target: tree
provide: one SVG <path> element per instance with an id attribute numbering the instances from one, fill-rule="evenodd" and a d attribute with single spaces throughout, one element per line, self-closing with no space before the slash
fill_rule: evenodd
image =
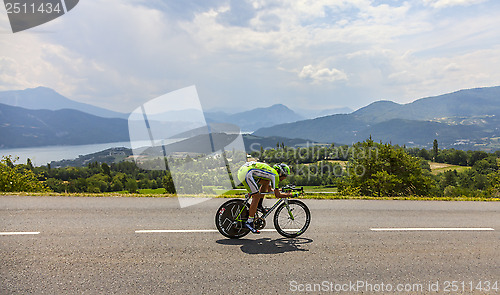
<path id="1" fill-rule="evenodd" d="M 484 159 L 488 157 L 488 153 L 487 153 L 483 151 L 474 151 L 470 154 L 469 161 L 469 166 L 474 166 L 475 163 L 480 160 Z"/>
<path id="2" fill-rule="evenodd" d="M 0 191 L 9 192 L 43 192 L 50 191 L 44 183 L 39 181 L 33 171 L 22 166 L 25 165 L 13 165 L 17 161 L 16 157 L 13 161 L 11 156 L 3 156 L 0 162 Z"/>
<path id="3" fill-rule="evenodd" d="M 104 174 L 110 178 L 111 178 L 111 171 L 109 165 L 106 163 L 102 163 L 101 166 L 101 168 Z"/>
<path id="4" fill-rule="evenodd" d="M 431 158 L 428 151 L 425 148 L 421 149 L 418 153 L 418 157 L 420 157 L 426 160 L 430 160 Z"/>
<path id="5" fill-rule="evenodd" d="M 447 170 L 449 171 L 445 171 L 442 175 L 442 178 L 440 182 L 442 188 L 444 189 L 449 186 L 453 186 L 453 187 L 457 185 L 458 174 L 456 170 Z"/>
<path id="6" fill-rule="evenodd" d="M 99 193 L 108 191 L 108 176 L 105 175 L 101 173 L 92 176 L 87 179 L 87 191 L 93 193 Z"/>
<path id="7" fill-rule="evenodd" d="M 163 186 L 165 189 L 165 193 L 170 194 L 175 194 L 176 192 L 174 183 L 171 175 L 170 172 L 167 172 L 167 173 L 163 178 L 162 182 Z"/>
<path id="8" fill-rule="evenodd" d="M 434 139 L 433 144 L 433 159 L 435 162 L 438 155 L 439 150 L 438 146 L 438 142 L 437 139 Z"/>
<path id="9" fill-rule="evenodd" d="M 30 158 L 27 159 L 27 164 L 26 164 L 29 170 L 34 170 L 34 164 L 33 166 L 32 162 Z"/>
<path id="10" fill-rule="evenodd" d="M 433 188 L 433 180 L 422 171 L 420 159 L 409 155 L 401 148 L 395 147 L 389 144 L 376 144 L 369 139 L 362 143 L 359 143 L 354 146 L 356 156 L 350 159 L 347 166 L 347 175 L 341 182 L 339 186 L 340 191 L 350 192 L 359 190 L 360 194 L 379 197 L 387 196 L 424 195 L 430 194 Z"/>
<path id="11" fill-rule="evenodd" d="M 137 193 L 138 188 L 137 181 L 134 179 L 129 178 L 126 182 L 125 186 L 129 193 Z"/>

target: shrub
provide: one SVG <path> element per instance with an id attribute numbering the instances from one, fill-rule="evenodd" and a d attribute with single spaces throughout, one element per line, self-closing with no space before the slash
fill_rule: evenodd
<path id="1" fill-rule="evenodd" d="M 14 161 L 11 156 L 3 156 L 0 162 L 0 191 L 7 192 L 45 192 L 49 190 L 45 184 L 37 179 L 37 177 L 33 171 L 24 165 L 13 165 L 19 159 L 15 157 Z"/>

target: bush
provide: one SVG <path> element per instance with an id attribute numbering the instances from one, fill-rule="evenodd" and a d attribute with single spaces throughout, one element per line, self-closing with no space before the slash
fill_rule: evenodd
<path id="1" fill-rule="evenodd" d="M 406 153 L 403 148 L 395 147 L 389 144 L 376 144 L 370 138 L 364 142 L 355 145 L 355 157 L 351 158 L 347 166 L 347 176 L 342 180 L 341 191 L 345 193 L 355 191 L 357 188 L 362 195 L 378 197 L 415 196 L 429 195 L 434 193 L 434 183 L 430 176 L 422 170 L 422 165 L 421 160 Z"/>
<path id="2" fill-rule="evenodd" d="M 33 171 L 28 167 L 24 165 L 13 165 L 19 159 L 15 157 L 14 161 L 11 156 L 3 156 L 0 162 L 0 191 L 7 192 L 45 192 L 50 190 L 47 187 L 43 182 L 39 181 L 37 177 Z"/>

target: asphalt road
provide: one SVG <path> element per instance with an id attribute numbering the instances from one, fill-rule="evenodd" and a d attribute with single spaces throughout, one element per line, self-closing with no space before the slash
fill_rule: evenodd
<path id="1" fill-rule="evenodd" d="M 258 235 L 251 234 L 240 240 L 228 240 L 216 232 L 155 233 L 137 233 L 138 230 L 195 229 L 215 229 L 214 216 L 217 209 L 226 199 L 216 199 L 191 207 L 180 209 L 176 198 L 12 197 L 0 197 L 0 294 L 206 294 L 254 294 L 319 293 L 306 290 L 345 293 L 381 293 L 390 289 L 394 293 L 470 294 L 500 294 L 500 203 L 328 200 L 305 200 L 312 213 L 311 225 L 304 235 L 296 239 L 284 239 L 275 232 L 265 232 Z M 384 228 L 418 228 L 426 231 L 373 231 Z M 476 228 L 480 230 L 442 230 L 452 228 Z M 26 232 L 33 234 L 13 235 L 13 233 Z M 272 220 L 268 219 L 268 228 L 272 228 Z"/>

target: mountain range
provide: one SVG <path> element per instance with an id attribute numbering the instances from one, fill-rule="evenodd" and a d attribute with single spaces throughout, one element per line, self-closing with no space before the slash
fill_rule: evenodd
<path id="1" fill-rule="evenodd" d="M 0 104 L 0 148 L 34 147 L 56 145 L 77 145 L 101 143 L 128 141 L 129 139 L 127 120 L 118 118 L 105 118 L 92 115 L 79 111 L 70 109 L 56 110 L 31 110 L 23 108 Z"/>
<path id="2" fill-rule="evenodd" d="M 285 123 L 290 123 L 305 119 L 305 118 L 299 115 L 284 105 L 282 104 L 276 104 L 266 108 L 259 108 L 234 114 L 230 114 L 219 112 L 215 113 L 205 112 L 205 117 L 207 122 L 228 123 L 239 126 L 244 132 L 254 131 L 260 128 Z"/>
<path id="3" fill-rule="evenodd" d="M 128 119 L 130 114 L 117 112 L 78 102 L 69 99 L 58 93 L 54 90 L 46 87 L 38 87 L 22 90 L 13 90 L 0 92 L 0 104 L 2 104 L 19 107 L 31 110 L 51 110 L 53 111 L 67 109 L 77 110 L 88 114 L 105 118 L 115 118 Z M 277 104 L 266 108 L 260 108 L 231 114 L 224 112 L 205 112 L 204 115 L 207 122 L 231 123 L 240 127 L 243 132 L 252 132 L 260 128 L 285 123 L 294 122 L 305 118 L 281 104 Z M 191 118 L 201 113 L 199 110 L 188 109 L 180 111 L 172 111 L 154 115 L 148 119 L 165 121 L 165 117 L 170 121 L 181 121 L 185 118 Z"/>
<path id="4" fill-rule="evenodd" d="M 443 148 L 453 147 L 465 149 L 500 149 L 500 86 L 462 90 L 438 96 L 423 98 L 407 104 L 400 104 L 389 101 L 378 101 L 351 113 L 331 115 L 312 119 L 307 119 L 281 104 L 233 114 L 222 112 L 204 112 L 207 123 L 227 123 L 235 125 L 244 133 L 256 130 L 252 136 L 245 136 L 245 145 L 250 140 L 272 148 L 278 142 L 286 142 L 291 145 L 302 144 L 307 140 L 313 142 L 349 144 L 353 142 L 361 141 L 371 136 L 374 140 L 409 146 L 430 147 L 435 138 Z M 51 89 L 43 87 L 23 90 L 0 92 L 0 148 L 10 148 L 55 145 L 70 145 L 128 141 L 128 114 L 114 112 L 70 100 Z M 181 120 L 184 114 L 177 113 L 168 115 L 171 120 Z"/>
<path id="5" fill-rule="evenodd" d="M 46 87 L 39 87 L 23 90 L 0 92 L 0 148 L 39 147 L 39 146 L 93 144 L 99 143 L 129 141 L 128 124 L 128 114 L 120 113 L 73 101 Z M 240 131 L 249 132 L 261 127 L 296 121 L 303 118 L 283 105 L 274 105 L 267 108 L 261 108 L 234 114 L 208 112 L 204 115 L 208 123 L 230 123 Z M 150 124 L 157 126 L 162 126 L 168 123 L 170 130 L 180 130 L 189 123 L 181 121 L 194 115 L 199 115 L 199 111 L 187 109 L 183 111 L 169 112 L 150 116 Z M 295 141 L 273 136 L 270 140 L 255 136 L 250 140 L 266 147 L 275 146 L 276 142 L 270 143 L 270 141 L 286 142 L 291 145 L 306 142 L 300 139 Z M 148 140 L 147 134 L 140 140 Z M 169 122 L 164 121 L 167 117 Z M 179 132 L 172 132 L 173 135 Z"/>
<path id="6" fill-rule="evenodd" d="M 321 142 L 332 142 L 348 144 L 366 139 L 371 136 L 374 140 L 410 146 L 431 147 L 435 138 L 445 147 L 468 148 L 479 148 L 493 144 L 498 147 L 498 138 L 500 134 L 500 87 L 493 87 L 462 90 L 452 93 L 433 97 L 423 98 L 407 104 L 399 104 L 389 101 L 381 101 L 375 102 L 350 114 L 328 116 L 286 124 L 282 124 L 259 129 L 254 134 L 260 136 L 270 136 L 277 135 L 293 138 L 304 138 Z"/>
<path id="7" fill-rule="evenodd" d="M 128 114 L 116 112 L 101 108 L 88 104 L 78 102 L 68 99 L 51 88 L 43 87 L 38 87 L 34 88 L 29 88 L 24 90 L 0 91 L 0 103 L 3 104 L 20 107 L 32 110 L 54 110 L 70 109 L 77 110 L 96 116 L 107 118 L 120 118 L 124 119 L 128 118 Z"/>

